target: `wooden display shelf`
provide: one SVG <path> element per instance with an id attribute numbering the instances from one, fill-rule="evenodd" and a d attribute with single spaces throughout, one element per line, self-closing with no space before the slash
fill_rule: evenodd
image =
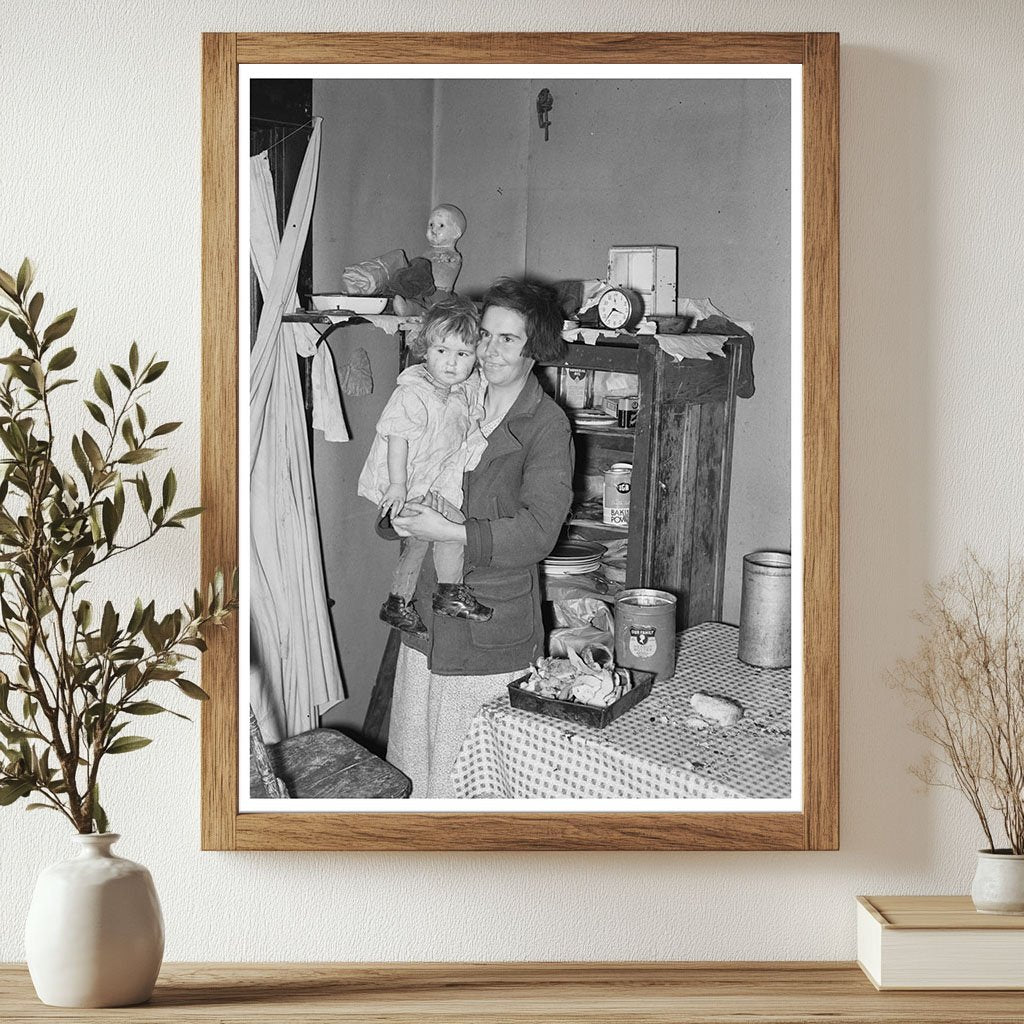
<path id="1" fill-rule="evenodd" d="M 1021 1024 L 1024 1006 L 1020 992 L 877 992 L 853 963 L 627 963 L 415 964 L 165 964 L 150 1004 L 120 1009 L 59 1009 L 38 1002 L 24 964 L 0 965 L 0 1018 L 7 1024 L 49 1021 L 157 1023 L 166 1022 L 273 1022 L 277 1024 L 326 1024 L 332 1022 L 447 1024 L 530 1024 L 607 1022 L 617 1024 L 782 1024 L 982 1024 Z"/>

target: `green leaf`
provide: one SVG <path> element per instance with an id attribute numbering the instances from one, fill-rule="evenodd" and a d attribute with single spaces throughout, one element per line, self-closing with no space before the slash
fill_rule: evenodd
<path id="1" fill-rule="evenodd" d="M 151 701 L 144 700 L 125 705 L 123 709 L 126 714 L 147 716 L 167 712 L 167 709 Z"/>
<path id="2" fill-rule="evenodd" d="M 97 369 L 94 378 L 93 385 L 96 393 L 104 403 L 113 409 L 114 404 L 112 394 L 107 379 L 101 370 Z"/>
<path id="3" fill-rule="evenodd" d="M 137 464 L 149 461 L 155 457 L 158 453 L 157 449 L 143 448 L 139 448 L 132 451 L 127 452 L 117 460 L 119 463 L 130 464 Z"/>
<path id="4" fill-rule="evenodd" d="M 188 507 L 174 514 L 171 521 L 177 522 L 200 515 L 203 511 L 203 507 Z"/>
<path id="5" fill-rule="evenodd" d="M 28 804 L 25 808 L 25 810 L 30 811 L 44 809 L 59 812 L 60 809 L 51 804 L 35 802 Z"/>
<path id="6" fill-rule="evenodd" d="M 17 300 L 18 298 L 16 281 L 11 276 L 0 269 L 0 288 L 12 299 Z"/>
<path id="7" fill-rule="evenodd" d="M 131 420 L 127 418 L 123 421 L 122 430 L 122 435 L 129 449 L 133 450 L 138 448 L 138 443 L 136 439 L 133 426 Z"/>
<path id="8" fill-rule="evenodd" d="M 28 310 L 29 314 L 29 321 L 34 330 L 38 320 L 38 318 L 42 308 L 44 299 L 42 292 L 37 292 L 32 298 L 29 304 Z"/>
<path id="9" fill-rule="evenodd" d="M 19 352 L 13 352 L 4 357 L 0 358 L 0 364 L 9 365 L 18 365 L 26 367 L 30 366 L 33 360 L 32 357 Z"/>
<path id="10" fill-rule="evenodd" d="M 110 601 L 106 601 L 104 607 L 100 630 L 100 638 L 104 647 L 108 649 L 114 638 L 117 628 L 117 618 L 115 610 Z"/>
<path id="11" fill-rule="evenodd" d="M 168 471 L 165 477 L 162 488 L 162 503 L 165 507 L 169 507 L 172 503 L 176 492 L 176 478 L 172 467 Z"/>
<path id="12" fill-rule="evenodd" d="M 19 297 L 24 295 L 31 286 L 35 273 L 33 265 L 27 256 L 23 261 L 19 269 L 16 283 Z"/>
<path id="13" fill-rule="evenodd" d="M 14 725 L 10 725 L 0 722 L 0 732 L 6 739 L 10 743 L 17 742 L 26 737 L 27 733 L 19 727 Z"/>
<path id="14" fill-rule="evenodd" d="M 135 480 L 140 502 L 147 515 L 151 507 L 152 499 L 148 479 L 145 473 Z"/>
<path id="15" fill-rule="evenodd" d="M 19 317 L 12 314 L 9 319 L 9 324 L 12 330 L 19 339 L 26 344 L 30 344 L 32 339 L 31 333 L 26 323 Z"/>
<path id="16" fill-rule="evenodd" d="M 137 373 L 139 362 L 139 352 L 137 344 L 133 342 L 130 348 L 129 357 L 129 366 L 133 375 Z"/>
<path id="17" fill-rule="evenodd" d="M 182 692 L 193 699 L 201 701 L 209 700 L 209 694 L 199 686 L 185 679 L 179 679 L 175 683 Z"/>
<path id="18" fill-rule="evenodd" d="M 73 436 L 71 446 L 73 458 L 79 470 L 86 481 L 91 483 L 92 477 L 92 471 L 88 460 L 77 436 Z"/>
<path id="19" fill-rule="evenodd" d="M 147 418 L 144 409 L 141 405 L 136 405 L 136 416 L 139 427 L 140 430 L 145 431 L 147 424 Z"/>
<path id="20" fill-rule="evenodd" d="M 178 681 L 181 674 L 181 669 L 173 667 L 152 667 L 147 670 L 147 677 L 153 680 Z"/>
<path id="21" fill-rule="evenodd" d="M 143 383 L 147 384 L 152 382 L 159 378 L 163 373 L 168 365 L 168 361 L 158 361 L 153 364 L 144 376 Z"/>
<path id="22" fill-rule="evenodd" d="M 137 598 L 130 618 L 126 629 L 129 636 L 135 636 L 141 628 L 144 618 L 145 609 L 141 600 Z"/>
<path id="23" fill-rule="evenodd" d="M 80 626 L 83 631 L 88 630 L 92 621 L 93 610 L 90 602 L 83 600 L 75 610 L 75 616 Z"/>
<path id="24" fill-rule="evenodd" d="M 124 387 L 130 390 L 131 386 L 131 379 L 127 371 L 121 366 L 117 364 L 110 364 L 110 368 L 113 374 Z"/>
<path id="25" fill-rule="evenodd" d="M 113 503 L 110 499 L 105 499 L 102 504 L 102 519 L 103 533 L 108 545 L 112 548 L 117 528 L 117 518 Z"/>
<path id="26" fill-rule="evenodd" d="M 125 753 L 140 749 L 148 745 L 153 741 L 149 738 L 138 736 L 123 736 L 116 739 L 111 745 L 107 747 L 105 752 L 108 754 L 116 754 Z"/>
<path id="27" fill-rule="evenodd" d="M 105 464 L 104 458 L 98 445 L 87 431 L 82 433 L 82 445 L 87 456 L 94 470 L 99 471 L 103 469 Z"/>
<path id="28" fill-rule="evenodd" d="M 145 652 L 142 648 L 136 645 L 130 645 L 116 649 L 111 655 L 111 660 L 116 662 L 125 661 L 138 661 L 143 658 Z M 122 671 L 126 670 L 123 666 Z"/>
<path id="29" fill-rule="evenodd" d="M 4 309 L 0 309 L 0 326 L 1 328 L 8 318 L 11 315 L 9 310 Z"/>
<path id="30" fill-rule="evenodd" d="M 48 344 L 64 336 L 70 331 L 76 316 L 77 308 L 73 308 L 58 316 L 46 329 L 43 333 L 43 341 Z"/>
<path id="31" fill-rule="evenodd" d="M 15 780 L 17 781 L 0 782 L 0 806 L 7 806 L 14 803 L 15 801 L 31 792 L 34 787 L 33 780 Z"/>
<path id="32" fill-rule="evenodd" d="M 170 433 L 177 429 L 182 425 L 181 421 L 174 422 L 170 422 L 159 425 L 152 433 L 151 437 L 156 438 Z"/>
<path id="33" fill-rule="evenodd" d="M 83 400 L 86 407 L 92 417 L 105 428 L 107 425 L 104 412 L 97 404 L 89 400 Z"/>
<path id="34" fill-rule="evenodd" d="M 94 785 L 92 791 L 92 818 L 98 833 L 106 833 L 108 830 L 108 824 L 107 817 L 100 803 L 98 785 Z"/>
<path id="35" fill-rule="evenodd" d="M 77 351 L 72 347 L 67 347 L 57 352 L 52 358 L 48 366 L 48 372 L 62 370 L 73 364 L 77 357 Z"/>

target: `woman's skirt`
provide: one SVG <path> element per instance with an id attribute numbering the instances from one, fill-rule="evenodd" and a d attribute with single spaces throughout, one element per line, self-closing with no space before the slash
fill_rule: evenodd
<path id="1" fill-rule="evenodd" d="M 432 674 L 428 668 L 426 656 L 402 644 L 397 660 L 389 729 L 387 760 L 407 775 L 413 782 L 411 798 L 455 798 L 451 776 L 452 768 L 474 716 L 483 704 L 507 691 L 507 684 L 522 674 L 526 669 L 484 676 L 457 676 Z"/>

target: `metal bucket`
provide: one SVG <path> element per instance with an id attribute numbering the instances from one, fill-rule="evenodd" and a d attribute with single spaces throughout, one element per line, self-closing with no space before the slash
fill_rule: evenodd
<path id="1" fill-rule="evenodd" d="M 791 665 L 791 556 L 789 552 L 769 551 L 755 551 L 744 556 L 738 651 L 738 659 L 753 666 L 768 668 L 781 668 Z"/>
<path id="2" fill-rule="evenodd" d="M 675 671 L 676 609 L 676 597 L 668 592 L 652 589 L 639 588 L 620 591 L 615 600 L 615 653 L 617 666 L 655 672 L 657 681 L 671 677 Z"/>

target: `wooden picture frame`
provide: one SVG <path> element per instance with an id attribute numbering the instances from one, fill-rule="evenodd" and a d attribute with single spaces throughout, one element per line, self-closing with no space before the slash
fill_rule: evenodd
<path id="1" fill-rule="evenodd" d="M 299 63 L 492 63 L 797 64 L 802 66 L 803 156 L 803 432 L 804 618 L 803 639 L 802 810 L 794 812 L 678 813 L 240 813 L 238 794 L 238 630 L 214 637 L 203 659 L 203 684 L 212 697 L 202 714 L 202 848 L 214 850 L 831 850 L 839 848 L 839 735 L 838 150 L 838 35 L 829 33 L 642 34 L 215 34 L 203 36 L 202 170 L 203 174 L 202 387 L 202 573 L 208 580 L 216 567 L 238 563 L 238 341 L 239 337 L 238 206 L 238 66 L 244 64 Z"/>

